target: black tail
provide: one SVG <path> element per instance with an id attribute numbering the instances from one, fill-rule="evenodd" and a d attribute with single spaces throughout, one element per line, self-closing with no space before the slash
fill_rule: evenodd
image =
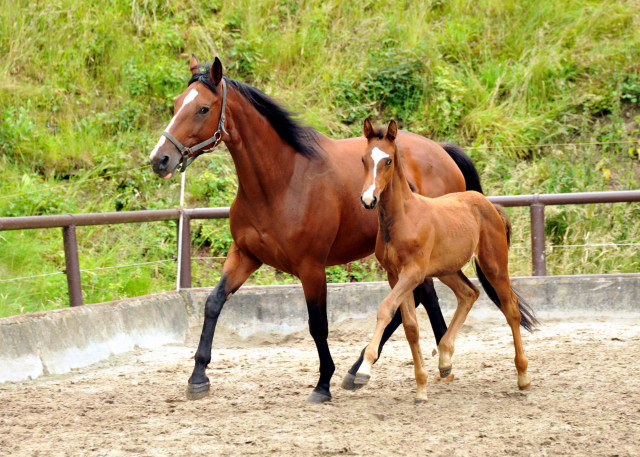
<path id="1" fill-rule="evenodd" d="M 472 190 L 483 193 L 478 173 L 472 160 L 464 151 L 460 146 L 447 143 L 441 143 L 441 145 L 454 161 L 461 171 L 466 181 L 466 190 Z M 521 314 L 521 326 L 529 331 L 533 331 L 533 328 L 539 324 L 531 307 L 522 298 L 519 293 L 512 288 L 518 299 L 518 304 Z M 485 276 L 476 260 L 475 264 L 478 278 L 484 290 L 497 307 L 500 308 L 500 302 L 496 291 Z"/>
<path id="2" fill-rule="evenodd" d="M 448 143 L 441 143 L 441 145 L 454 161 L 461 171 L 466 181 L 466 190 L 473 190 L 482 193 L 483 192 L 478 173 L 473 162 L 470 157 L 466 154 L 462 148 L 456 145 Z"/>
<path id="3" fill-rule="evenodd" d="M 529 304 L 525 302 L 520 293 L 512 287 L 512 290 L 516 295 L 518 299 L 518 305 L 521 315 L 520 325 L 531 333 L 533 329 L 539 325 L 539 321 L 537 319 L 533 310 Z M 475 261 L 476 269 L 479 281 L 490 299 L 499 308 L 501 308 L 501 304 L 497 293 L 482 271 L 476 259 Z"/>

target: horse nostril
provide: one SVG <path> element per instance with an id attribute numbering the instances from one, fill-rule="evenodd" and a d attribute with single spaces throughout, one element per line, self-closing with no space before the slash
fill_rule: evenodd
<path id="1" fill-rule="evenodd" d="M 164 155 L 166 156 L 163 156 L 159 163 L 159 169 L 163 170 L 166 169 L 170 159 L 168 155 Z"/>

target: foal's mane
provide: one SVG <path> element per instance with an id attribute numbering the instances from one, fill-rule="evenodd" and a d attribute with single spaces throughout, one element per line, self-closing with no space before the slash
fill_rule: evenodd
<path id="1" fill-rule="evenodd" d="M 313 157 L 319 154 L 318 140 L 319 136 L 317 131 L 311 127 L 300 124 L 293 116 L 291 112 L 280 105 L 274 100 L 256 88 L 235 80 L 230 79 L 225 76 L 228 85 L 236 90 L 261 114 L 266 118 L 281 138 L 299 153 L 306 157 Z M 194 74 L 189 81 L 188 86 L 197 81 L 203 84 L 217 95 L 218 91 L 211 80 L 209 69 L 211 64 L 207 63 L 200 72 Z"/>

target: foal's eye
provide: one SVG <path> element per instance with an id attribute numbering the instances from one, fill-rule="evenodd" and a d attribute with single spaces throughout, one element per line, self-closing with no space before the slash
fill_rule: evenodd
<path id="1" fill-rule="evenodd" d="M 362 156 L 361 159 L 361 160 L 364 165 L 365 160 L 364 156 Z"/>
<path id="2" fill-rule="evenodd" d="M 392 159 L 389 159 L 386 161 L 386 165 L 389 166 L 392 164 Z"/>
<path id="3" fill-rule="evenodd" d="M 205 114 L 209 112 L 209 108 L 205 106 L 204 106 L 200 108 L 199 111 L 200 114 Z"/>

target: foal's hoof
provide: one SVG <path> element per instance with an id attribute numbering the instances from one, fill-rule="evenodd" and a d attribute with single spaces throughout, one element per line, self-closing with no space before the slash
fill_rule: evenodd
<path id="1" fill-rule="evenodd" d="M 440 369 L 440 378 L 446 378 L 450 375 L 451 375 L 452 368 L 451 366 L 445 369 Z"/>
<path id="2" fill-rule="evenodd" d="M 434 374 L 434 381 L 438 383 L 441 382 L 447 383 L 453 381 L 455 376 L 452 372 L 447 376 L 443 378 L 439 372 Z"/>
<path id="3" fill-rule="evenodd" d="M 529 390 L 531 387 L 531 383 L 528 384 L 524 386 L 519 386 L 519 390 Z"/>
<path id="4" fill-rule="evenodd" d="M 369 382 L 371 375 L 367 374 L 356 373 L 353 383 L 361 387 L 365 385 Z"/>
<path id="5" fill-rule="evenodd" d="M 526 374 L 524 375 L 518 375 L 518 386 L 520 390 L 526 390 L 530 389 L 531 385 L 531 381 L 530 377 Z"/>
<path id="6" fill-rule="evenodd" d="M 427 400 L 425 399 L 420 399 L 416 398 L 414 401 L 414 405 L 418 406 L 419 405 L 423 405 L 427 404 Z"/>
<path id="7" fill-rule="evenodd" d="M 331 401 L 331 395 L 320 392 L 314 390 L 308 398 L 307 401 L 311 403 L 314 403 L 319 404 Z"/>
<path id="8" fill-rule="evenodd" d="M 202 398 L 208 395 L 210 388 L 210 382 L 203 383 L 197 384 L 188 383 L 188 386 L 186 390 L 186 395 L 189 400 L 197 400 Z"/>
<path id="9" fill-rule="evenodd" d="M 347 373 L 343 379 L 341 386 L 343 389 L 353 391 L 357 390 L 363 387 L 364 384 L 358 384 L 354 383 L 356 376 L 350 373 Z"/>

